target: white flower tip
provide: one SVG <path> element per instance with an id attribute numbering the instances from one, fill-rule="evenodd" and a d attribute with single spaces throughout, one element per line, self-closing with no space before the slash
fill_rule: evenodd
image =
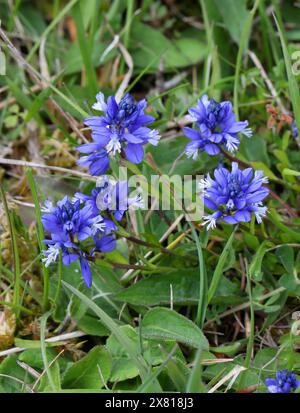
<path id="1" fill-rule="evenodd" d="M 121 143 L 119 139 L 117 137 L 113 136 L 106 147 L 107 153 L 108 153 L 112 152 L 115 157 L 116 152 L 120 153 L 121 151 Z"/>
<path id="2" fill-rule="evenodd" d="M 151 130 L 150 134 L 149 132 L 149 137 L 148 142 L 153 145 L 156 146 L 157 146 L 161 137 L 159 134 L 158 130 L 154 129 L 155 130 Z"/>
<path id="3" fill-rule="evenodd" d="M 245 128 L 241 133 L 247 137 L 249 138 L 253 136 L 253 132 L 251 128 Z"/>
<path id="4" fill-rule="evenodd" d="M 56 261 L 59 255 L 59 246 L 55 245 L 51 245 L 47 250 L 43 250 L 42 253 L 44 254 L 44 258 L 42 258 L 42 262 L 44 262 L 46 267 L 47 267 L 52 263 Z"/>
<path id="5" fill-rule="evenodd" d="M 48 200 L 47 199 L 44 203 L 44 206 L 41 207 L 41 211 L 47 213 L 53 212 L 52 211 L 54 207 L 53 206 L 53 205 L 52 201 Z"/>
<path id="6" fill-rule="evenodd" d="M 107 107 L 107 106 L 104 99 L 104 94 L 100 92 L 96 95 L 96 100 L 97 100 L 92 106 L 93 109 L 96 110 L 101 111 L 105 111 Z"/>
<path id="7" fill-rule="evenodd" d="M 265 207 L 258 207 L 256 211 L 254 213 L 258 224 L 261 224 L 262 222 L 262 218 L 267 216 L 266 215 L 266 214 L 268 210 L 268 208 L 264 206 Z"/>
<path id="8" fill-rule="evenodd" d="M 189 149 L 185 151 L 188 158 L 192 158 L 193 160 L 197 160 L 198 158 L 198 149 Z"/>
<path id="9" fill-rule="evenodd" d="M 106 225 L 103 219 L 99 214 L 98 216 L 93 219 L 92 225 L 91 227 L 92 235 L 96 235 L 96 234 L 98 231 L 103 232 L 105 230 L 106 226 Z"/>
<path id="10" fill-rule="evenodd" d="M 196 117 L 193 116 L 189 114 L 184 117 L 185 121 L 190 122 L 195 122 L 197 121 Z"/>
<path id="11" fill-rule="evenodd" d="M 205 178 L 201 179 L 198 185 L 199 189 L 202 191 L 211 187 L 211 184 L 208 178 Z"/>
<path id="12" fill-rule="evenodd" d="M 103 111 L 102 106 L 103 105 L 99 102 L 97 102 L 92 105 L 92 109 L 100 111 Z"/>
<path id="13" fill-rule="evenodd" d="M 204 224 L 204 225 L 208 225 L 206 227 L 207 230 L 214 229 L 216 226 L 216 219 L 213 217 L 209 215 L 207 216 L 203 216 Z"/>

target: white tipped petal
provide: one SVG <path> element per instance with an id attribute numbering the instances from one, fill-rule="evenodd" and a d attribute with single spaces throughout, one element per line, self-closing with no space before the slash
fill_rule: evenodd
<path id="1" fill-rule="evenodd" d="M 47 250 L 43 250 L 44 258 L 42 258 L 42 263 L 43 261 L 46 267 L 47 267 L 52 263 L 56 261 L 59 255 L 60 247 L 57 244 L 49 246 Z"/>
<path id="2" fill-rule="evenodd" d="M 206 228 L 207 230 L 214 229 L 216 226 L 216 219 L 211 215 L 207 215 L 209 216 L 203 216 L 204 224 L 208 226 Z"/>
<path id="3" fill-rule="evenodd" d="M 104 99 L 104 94 L 100 92 L 96 95 L 97 102 L 92 105 L 92 109 L 104 112 L 106 110 L 107 106 Z"/>

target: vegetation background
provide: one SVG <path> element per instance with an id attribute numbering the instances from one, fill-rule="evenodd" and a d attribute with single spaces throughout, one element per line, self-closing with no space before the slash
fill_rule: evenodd
<path id="1" fill-rule="evenodd" d="M 300 260 L 299 178 L 300 140 L 292 135 L 292 120 L 300 127 L 299 63 L 300 3 L 292 0 L 202 0 L 198 1 L 154 0 L 61 0 L 49 1 L 1 0 L 0 5 L 1 74 L 0 79 L 0 179 L 2 196 L 0 214 L 0 392 L 115 392 L 119 391 L 240 392 L 267 392 L 263 379 L 275 376 L 276 369 L 284 368 L 300 374 L 299 334 Z M 147 98 L 162 136 L 159 146 L 148 148 L 144 163 L 130 170 L 149 176 L 154 173 L 205 174 L 215 168 L 220 160 L 202 154 L 196 162 L 181 155 L 188 140 L 183 136 L 184 115 L 204 92 L 216 99 L 232 99 L 236 115 L 249 121 L 255 135 L 251 139 L 243 138 L 237 157 L 240 164 L 263 170 L 270 180 L 269 213 L 262 224 L 242 224 L 235 230 L 225 223 L 209 233 L 198 223 L 190 224 L 176 211 L 135 212 L 122 221 L 123 228 L 142 242 L 120 239 L 116 250 L 98 259 L 93 267 L 93 288 L 85 287 L 76 263 L 69 267 L 54 265 L 45 270 L 41 262 L 43 231 L 40 219 L 40 203 L 50 196 L 55 200 L 92 187 L 93 181 L 75 164 L 79 154 L 74 148 L 91 136 L 82 123 L 100 89 L 107 97 L 121 88 L 132 93 L 136 99 Z M 218 287 L 211 296 L 207 291 L 212 279 L 218 280 Z"/>

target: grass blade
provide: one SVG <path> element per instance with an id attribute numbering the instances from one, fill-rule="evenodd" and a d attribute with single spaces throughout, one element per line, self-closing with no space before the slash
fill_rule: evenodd
<path id="1" fill-rule="evenodd" d="M 26 170 L 26 175 L 28 182 L 32 195 L 35 207 L 36 214 L 37 230 L 37 236 L 40 254 L 45 247 L 42 241 L 45 239 L 43 227 L 41 219 L 41 213 L 37 190 L 35 182 L 33 176 L 32 170 L 30 168 Z M 49 288 L 49 273 L 48 268 L 42 264 L 43 280 L 43 307 L 45 310 L 48 308 Z"/>
<path id="2" fill-rule="evenodd" d="M 49 382 L 54 392 L 57 392 L 57 388 L 54 381 L 50 367 L 48 362 L 46 350 L 46 344 L 45 340 L 46 330 L 46 326 L 48 318 L 51 314 L 51 311 L 47 311 L 41 318 L 40 325 L 40 341 L 42 358 L 44 365 L 45 370 L 48 377 Z"/>
<path id="3" fill-rule="evenodd" d="M 248 17 L 245 23 L 244 29 L 241 37 L 240 42 L 239 48 L 237 56 L 236 65 L 234 84 L 234 108 L 237 120 L 239 120 L 239 113 L 238 106 L 239 108 L 238 92 L 240 88 L 240 75 L 243 55 L 248 42 L 251 30 L 252 24 L 253 19 L 257 8 L 259 4 L 260 0 L 256 0 L 252 9 L 250 12 Z"/>
<path id="4" fill-rule="evenodd" d="M 292 65 L 289 52 L 287 46 L 283 32 L 282 26 L 277 17 L 273 15 L 276 24 L 280 39 L 282 49 L 284 58 L 288 82 L 290 97 L 293 109 L 293 112 L 298 130 L 300 130 L 300 95 L 298 83 L 292 71 Z"/>
<path id="5" fill-rule="evenodd" d="M 206 271 L 201 244 L 198 236 L 192 224 L 189 221 L 190 228 L 196 244 L 198 254 L 199 264 L 199 300 L 198 304 L 196 320 L 196 324 L 198 324 L 200 328 L 202 328 L 205 320 L 207 303 L 207 278 Z"/>
<path id="6" fill-rule="evenodd" d="M 235 227 L 235 228 L 232 232 L 221 254 L 214 272 L 213 275 L 212 279 L 208 292 L 208 304 L 210 303 L 217 289 L 223 273 L 224 266 L 226 262 L 229 252 L 231 248 L 234 237 L 234 235 L 237 229 L 237 227 Z"/>
<path id="7" fill-rule="evenodd" d="M 194 363 L 195 363 L 193 368 L 191 371 L 186 387 L 186 393 L 205 393 L 206 389 L 201 379 L 202 373 L 202 367 L 201 363 L 202 355 L 202 350 L 203 349 L 199 348 L 196 354 L 195 360 Z"/>
<path id="8" fill-rule="evenodd" d="M 13 219 L 10 213 L 7 202 L 5 193 L 1 184 L 0 189 L 3 201 L 4 208 L 6 213 L 9 226 L 14 262 L 14 283 L 13 304 L 15 313 L 18 318 L 19 316 L 21 307 L 20 302 L 20 293 L 21 271 L 20 260 L 17 242 L 17 238 Z"/>
<path id="9" fill-rule="evenodd" d="M 91 59 L 92 53 L 91 54 L 92 47 L 91 40 L 87 41 L 84 30 L 84 26 L 82 17 L 81 2 L 78 2 L 73 9 L 73 14 L 76 25 L 79 48 L 82 56 L 82 59 L 84 64 L 87 81 L 87 86 L 92 96 L 97 91 L 98 87 L 96 76 L 93 65 L 92 58 Z"/>

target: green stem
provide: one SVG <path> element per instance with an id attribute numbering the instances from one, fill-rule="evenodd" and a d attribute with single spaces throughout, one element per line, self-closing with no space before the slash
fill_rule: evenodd
<path id="1" fill-rule="evenodd" d="M 43 241 L 45 237 L 42 223 L 41 218 L 41 213 L 37 190 L 35 182 L 33 176 L 32 171 L 29 167 L 26 171 L 26 174 L 28 182 L 32 195 L 35 207 L 37 227 L 37 237 L 40 253 L 43 251 L 44 247 Z M 48 309 L 49 299 L 49 275 L 48 268 L 42 264 L 43 282 L 43 309 L 46 310 Z"/>
<path id="2" fill-rule="evenodd" d="M 202 328 L 205 320 L 207 303 L 207 278 L 205 265 L 204 263 L 202 247 L 198 236 L 192 224 L 189 221 L 189 223 L 193 237 L 194 237 L 197 248 L 199 264 L 199 299 L 197 311 L 196 322 L 200 328 Z"/>
<path id="3" fill-rule="evenodd" d="M 18 318 L 20 311 L 20 290 L 21 274 L 20 259 L 18 250 L 16 233 L 13 219 L 10 213 L 6 199 L 5 193 L 2 186 L 0 186 L 0 189 L 3 201 L 5 211 L 7 216 L 9 227 L 11 238 L 12 247 L 14 262 L 14 285 L 13 304 L 16 315 Z"/>
<path id="4" fill-rule="evenodd" d="M 238 227 L 237 225 L 232 232 L 221 254 L 214 272 L 208 292 L 208 304 L 209 304 L 214 296 L 217 289 L 219 285 L 223 272 L 224 267 L 234 238 L 234 235 Z"/>
<path id="5" fill-rule="evenodd" d="M 254 344 L 254 340 L 255 318 L 253 300 L 252 295 L 251 282 L 249 274 L 248 267 L 246 271 L 247 280 L 247 284 L 249 297 L 250 307 L 250 334 L 248 339 L 247 350 L 245 361 L 245 367 L 249 369 L 250 365 L 252 354 Z"/>
<path id="6" fill-rule="evenodd" d="M 61 289 L 62 281 L 62 254 L 60 249 L 60 251 L 58 263 L 58 277 L 57 286 L 54 299 L 54 305 L 56 308 L 58 300 Z"/>

